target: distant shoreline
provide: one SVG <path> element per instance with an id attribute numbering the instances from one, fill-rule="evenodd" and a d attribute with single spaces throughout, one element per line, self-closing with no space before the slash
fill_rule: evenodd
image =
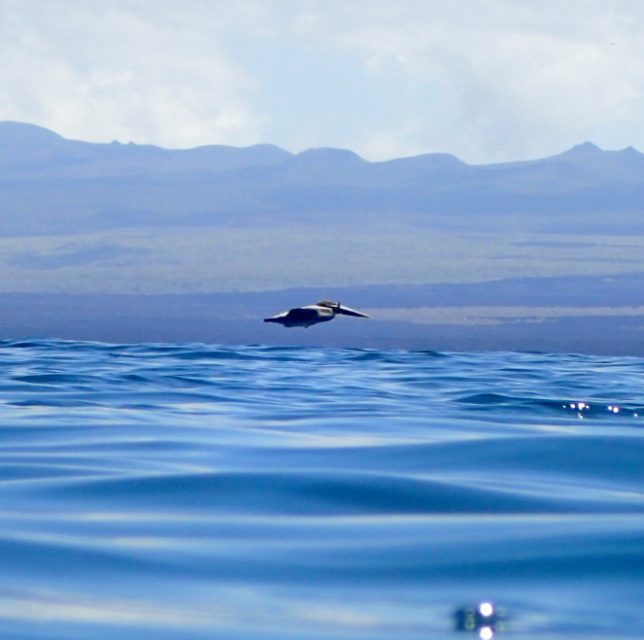
<path id="1" fill-rule="evenodd" d="M 248 344 L 452 351 L 482 351 L 499 350 L 634 356 L 644 356 L 644 306 L 635 304 L 634 291 L 642 291 L 642 273 L 611 279 L 605 297 L 592 286 L 592 278 L 561 279 L 535 283 L 520 280 L 464 285 L 435 285 L 400 287 L 360 287 L 341 289 L 299 289 L 249 294 L 198 294 L 146 295 L 4 293 L 0 317 L 0 339 L 53 338 L 121 343 L 146 342 Z M 341 296 L 343 302 L 369 311 L 372 319 L 356 321 L 341 318 L 327 325 L 305 329 L 288 329 L 263 323 L 261 318 L 289 307 Z M 577 291 L 577 296 L 566 296 L 566 290 Z M 561 297 L 570 299 L 565 305 Z"/>

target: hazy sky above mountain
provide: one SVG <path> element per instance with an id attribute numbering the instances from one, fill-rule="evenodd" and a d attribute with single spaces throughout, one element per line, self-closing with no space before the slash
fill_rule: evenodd
<path id="1" fill-rule="evenodd" d="M 426 152 L 450 152 L 472 163 L 522 159 L 552 154 L 588 139 L 606 148 L 644 147 L 644 3 L 640 0 L 404 0 L 230 0 L 0 0 L 0 119 L 37 123 L 75 139 L 148 143 L 171 147 L 188 147 L 209 143 L 240 145 L 271 142 L 294 152 L 317 146 L 349 147 L 369 159 L 384 159 Z"/>

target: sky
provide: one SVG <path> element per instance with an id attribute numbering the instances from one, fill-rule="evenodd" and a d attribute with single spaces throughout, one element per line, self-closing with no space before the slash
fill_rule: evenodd
<path id="1" fill-rule="evenodd" d="M 644 147 L 644 2 L 637 0 L 323 0 L 0 0 L 0 119 L 40 124 L 68 138 L 100 142 L 121 141 L 183 149 L 206 144 L 250 145 L 270 142 L 295 153 L 313 147 L 346 147 L 373 161 L 433 152 L 449 153 L 476 164 L 536 158 L 554 154 L 587 140 L 605 148 Z"/>

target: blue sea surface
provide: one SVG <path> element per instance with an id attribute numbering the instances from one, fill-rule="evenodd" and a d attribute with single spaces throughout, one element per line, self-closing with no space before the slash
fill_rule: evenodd
<path id="1" fill-rule="evenodd" d="M 644 359 L 522 353 L 450 353 L 244 346 L 138 344 L 118 345 L 56 341 L 0 342 L 0 638 L 14 640 L 172 639 L 281 640 L 430 640 L 434 638 L 641 638 L 644 633 Z M 458 611 L 492 602 L 497 624 L 457 631 Z"/>

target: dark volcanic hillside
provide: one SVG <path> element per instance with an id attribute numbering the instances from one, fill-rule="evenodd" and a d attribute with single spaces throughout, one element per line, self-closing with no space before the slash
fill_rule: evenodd
<path id="1" fill-rule="evenodd" d="M 368 162 L 348 150 L 314 149 L 295 155 L 267 144 L 244 148 L 205 146 L 187 150 L 167 150 L 152 146 L 89 143 L 67 140 L 48 130 L 28 124 L 5 122 L 0 123 L 0 224 L 3 235 L 68 234 L 127 227 L 208 226 L 254 223 L 281 225 L 292 218 L 304 222 L 313 215 L 364 223 L 376 218 L 423 220 L 434 225 L 480 229 L 571 232 L 636 233 L 644 231 L 644 155 L 635 150 L 604 151 L 587 142 L 555 157 L 535 161 L 481 166 L 468 165 L 449 155 L 433 154 L 375 163 Z"/>

